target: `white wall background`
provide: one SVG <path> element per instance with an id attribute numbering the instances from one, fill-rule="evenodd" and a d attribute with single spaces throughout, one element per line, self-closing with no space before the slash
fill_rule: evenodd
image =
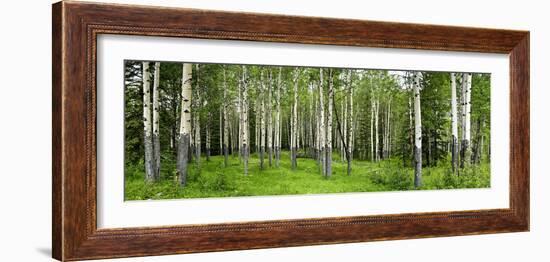
<path id="1" fill-rule="evenodd" d="M 531 233 L 521 233 L 440 238 L 304 247 L 270 249 L 127 259 L 122 261 L 256 261 L 283 261 L 293 259 L 308 261 L 401 261 L 548 261 L 550 256 L 545 249 L 550 241 L 550 191 L 546 190 L 550 181 L 550 167 L 545 150 L 550 146 L 549 136 L 550 130 L 547 114 L 550 110 L 550 91 L 543 78 L 550 69 L 550 32 L 545 1 L 528 0 L 520 1 L 492 1 L 464 0 L 451 2 L 414 0 L 361 1 L 269 0 L 260 1 L 234 0 L 230 1 L 214 0 L 189 1 L 179 0 L 148 1 L 144 0 L 103 0 L 111 2 L 140 3 L 212 9 L 379 20 L 531 30 L 531 40 Z M 0 213 L 0 261 L 49 261 L 51 254 L 51 34 L 51 1 L 37 0 L 4 2 L 0 12 L 0 80 Z"/>

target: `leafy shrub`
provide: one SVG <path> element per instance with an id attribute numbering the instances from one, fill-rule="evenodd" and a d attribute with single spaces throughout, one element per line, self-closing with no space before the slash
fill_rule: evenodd
<path id="1" fill-rule="evenodd" d="M 377 184 L 384 185 L 389 190 L 406 190 L 411 189 L 412 185 L 412 177 L 410 173 L 406 169 L 394 167 L 387 167 L 382 171 L 374 171 L 370 177 L 371 181 Z"/>

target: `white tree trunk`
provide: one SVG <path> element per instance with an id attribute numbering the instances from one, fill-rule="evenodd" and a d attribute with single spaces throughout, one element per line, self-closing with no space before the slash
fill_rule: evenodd
<path id="1" fill-rule="evenodd" d="M 392 100 L 391 95 L 388 101 L 386 111 L 385 127 L 384 134 L 384 157 L 385 159 L 389 158 L 390 144 L 390 128 L 391 108 L 391 104 Z"/>
<path id="2" fill-rule="evenodd" d="M 249 133 L 248 110 L 248 95 L 247 76 L 246 67 L 242 65 L 242 79 L 241 83 L 243 100 L 242 101 L 242 129 L 241 133 L 242 137 L 242 151 L 244 166 L 244 174 L 248 176 L 248 169 L 249 147 Z"/>
<path id="3" fill-rule="evenodd" d="M 297 136 L 298 132 L 297 128 L 297 124 L 298 98 L 298 82 L 300 74 L 300 70 L 297 66 L 294 71 L 294 75 L 293 80 L 294 84 L 293 93 L 294 98 L 292 110 L 292 116 L 291 147 L 291 163 L 292 169 L 296 169 L 297 165 Z"/>
<path id="4" fill-rule="evenodd" d="M 414 164 L 414 125 L 413 121 L 414 115 L 413 117 L 414 106 L 412 100 L 411 102 L 411 97 L 410 94 L 408 98 L 409 114 L 409 135 L 410 145 L 412 150 L 410 153 L 412 154 L 413 158 L 413 166 Z M 413 92 L 413 97 L 414 95 L 414 90 Z"/>
<path id="5" fill-rule="evenodd" d="M 327 177 L 331 177 L 332 173 L 332 122 L 334 94 L 333 85 L 333 80 L 332 69 L 329 69 L 329 80 L 328 93 L 327 116 L 327 124 L 326 131 L 327 129 L 326 140 L 326 155 L 325 159 L 326 163 L 326 167 L 325 176 Z"/>
<path id="6" fill-rule="evenodd" d="M 315 113 L 315 129 L 316 133 L 315 142 L 315 156 L 318 166 L 321 167 L 321 158 L 320 151 L 321 147 L 320 146 L 321 142 L 320 137 L 321 137 L 320 128 L 320 121 L 321 123 L 320 116 L 320 106 L 317 100 L 316 99 L 314 103 Z M 315 93 L 316 88 L 313 83 L 310 84 L 310 88 L 312 91 L 312 96 L 314 96 L 314 91 Z"/>
<path id="7" fill-rule="evenodd" d="M 145 179 L 147 182 L 151 182 L 155 180 L 154 161 L 154 157 L 152 141 L 152 129 L 151 112 L 150 107 L 151 105 L 150 82 L 149 62 L 143 62 L 142 66 L 143 72 L 142 71 L 143 99 L 143 112 L 144 134 L 144 149 Z"/>
<path id="8" fill-rule="evenodd" d="M 226 70 L 225 65 L 223 68 L 223 78 L 224 76 L 223 85 L 223 90 L 224 88 L 223 95 L 224 98 L 223 103 L 223 147 L 224 161 L 224 165 L 226 168 L 229 164 L 228 160 L 229 150 L 229 128 L 228 109 L 229 105 L 228 100 L 227 93 Z"/>
<path id="9" fill-rule="evenodd" d="M 320 121 L 319 123 L 320 137 L 319 142 L 320 140 L 320 149 L 319 153 L 320 157 L 320 164 L 321 170 L 323 175 L 325 175 L 326 169 L 326 151 L 325 153 L 326 140 L 325 131 L 326 133 L 325 124 L 324 106 L 323 91 L 323 69 L 321 68 L 319 72 L 320 72 L 319 85 L 319 98 L 320 112 L 319 117 Z"/>
<path id="10" fill-rule="evenodd" d="M 414 184 L 418 189 L 422 184 L 422 129 L 421 118 L 420 81 L 420 76 L 421 78 L 420 72 L 415 72 L 414 81 L 414 101 L 415 135 L 415 171 Z"/>
<path id="11" fill-rule="evenodd" d="M 349 146 L 348 142 L 348 94 L 346 90 L 346 86 L 343 87 L 343 92 L 344 100 L 342 105 L 344 110 L 343 111 L 343 132 L 342 151 L 342 159 L 346 161 L 347 163 L 347 146 Z"/>
<path id="12" fill-rule="evenodd" d="M 206 142 L 205 140 L 206 157 L 206 161 L 210 161 L 211 147 L 211 136 L 210 123 L 212 116 L 210 112 L 208 112 L 206 121 L 206 125 L 205 128 L 206 128 L 205 132 L 206 138 L 205 136 Z"/>
<path id="13" fill-rule="evenodd" d="M 269 69 L 269 77 L 267 95 L 267 108 L 266 112 L 267 118 L 267 150 L 269 167 L 273 166 L 272 165 L 273 152 L 272 148 L 273 142 L 273 124 L 272 103 L 272 84 L 273 82 L 272 71 L 273 70 Z"/>
<path id="14" fill-rule="evenodd" d="M 392 100 L 390 97 L 388 112 L 389 110 L 388 117 L 388 136 L 387 140 L 388 144 L 387 148 L 388 152 L 388 157 L 391 157 L 392 149 L 392 111 L 391 102 L 392 104 Z"/>
<path id="15" fill-rule="evenodd" d="M 377 95 L 375 102 L 375 161 L 378 162 L 380 161 L 380 157 L 379 150 L 380 152 L 379 145 L 379 99 Z"/>
<path id="16" fill-rule="evenodd" d="M 199 64 L 196 64 L 196 71 L 197 76 L 196 87 L 196 93 L 197 97 L 195 105 L 195 113 L 193 116 L 194 123 L 193 127 L 195 132 L 194 137 L 195 142 L 194 142 L 196 157 L 195 155 L 195 160 L 198 165 L 200 165 L 201 149 L 201 134 L 200 117 L 199 110 L 202 104 L 202 99 L 200 91 L 199 80 L 200 82 L 199 75 Z"/>
<path id="17" fill-rule="evenodd" d="M 470 122 L 471 115 L 471 85 L 472 73 L 462 73 L 462 81 L 463 103 L 462 109 L 463 111 L 463 130 L 462 134 L 463 136 L 461 145 L 462 147 L 462 152 L 461 167 L 467 166 L 471 160 L 470 135 L 471 120 Z"/>
<path id="18" fill-rule="evenodd" d="M 263 93 L 266 91 L 264 79 L 264 71 L 265 70 L 261 69 L 260 77 L 260 81 L 261 89 L 260 88 L 261 95 L 258 99 L 260 100 L 260 151 L 260 169 L 264 169 L 264 159 L 266 136 L 266 114 L 265 97 Z"/>
<path id="19" fill-rule="evenodd" d="M 260 148 L 260 122 L 261 106 L 259 101 L 258 100 L 255 104 L 256 109 L 255 110 L 255 141 L 256 153 L 259 154 Z M 257 96 L 259 95 L 259 92 L 257 90 L 258 95 Z"/>
<path id="20" fill-rule="evenodd" d="M 237 116 L 238 122 L 238 141 L 237 145 L 238 149 L 238 153 L 239 161 L 242 161 L 242 139 L 243 115 L 242 108 L 243 110 L 242 95 L 242 78 L 237 80 L 238 84 L 237 85 L 238 101 L 237 106 L 237 110 L 238 118 Z M 244 70 L 243 73 L 244 75 Z"/>
<path id="21" fill-rule="evenodd" d="M 189 156 L 191 125 L 191 108 L 192 88 L 191 84 L 192 78 L 192 64 L 184 63 L 182 73 L 181 109 L 180 124 L 178 143 L 177 165 L 178 181 L 181 186 L 185 186 L 187 177 L 187 169 Z"/>
<path id="22" fill-rule="evenodd" d="M 315 98 L 314 97 L 314 90 L 312 90 L 312 88 L 311 83 L 308 89 L 308 95 L 310 99 L 309 102 L 309 111 L 308 132 L 309 136 L 308 139 L 310 155 L 313 159 L 318 159 L 316 155 L 316 147 L 315 149 L 316 144 L 314 132 L 316 129 L 315 123 L 316 113 L 314 106 L 314 101 L 316 102 Z"/>
<path id="23" fill-rule="evenodd" d="M 348 149 L 347 160 L 347 175 L 351 175 L 352 168 L 354 136 L 354 114 L 353 109 L 354 111 L 353 104 L 353 86 L 352 79 L 353 75 L 352 70 L 348 70 L 347 82 L 349 107 L 347 126 L 348 124 L 348 141 L 347 145 Z"/>
<path id="24" fill-rule="evenodd" d="M 161 159 L 160 154 L 160 148 L 159 125 L 160 120 L 159 113 L 159 96 L 160 66 L 160 62 L 156 62 L 155 65 L 154 75 L 153 98 L 153 143 L 154 163 L 153 168 L 154 166 L 154 175 L 156 180 L 160 180 L 160 170 L 161 166 L 160 159 Z"/>
<path id="25" fill-rule="evenodd" d="M 275 163 L 276 167 L 279 167 L 280 156 L 281 144 L 281 115 L 280 100 L 281 78 L 281 74 L 282 68 L 280 67 L 279 66 L 278 79 L 276 94 L 276 109 L 275 130 Z"/>
<path id="26" fill-rule="evenodd" d="M 370 144 L 371 158 L 371 162 L 374 162 L 375 158 L 374 143 L 374 116 L 376 105 L 376 103 L 374 97 L 374 93 L 373 91 L 374 87 L 372 84 L 372 77 L 370 81 L 371 85 L 371 98 L 370 125 Z"/>
<path id="27" fill-rule="evenodd" d="M 458 128 L 457 113 L 458 115 L 457 108 L 457 104 L 456 81 L 456 74 L 452 72 L 450 76 L 451 78 L 451 107 L 452 139 L 451 144 L 452 168 L 454 172 L 457 168 L 458 158 Z"/>

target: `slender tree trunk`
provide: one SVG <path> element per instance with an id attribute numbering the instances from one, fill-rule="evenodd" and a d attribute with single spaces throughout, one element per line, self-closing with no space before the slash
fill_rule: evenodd
<path id="1" fill-rule="evenodd" d="M 269 78 L 267 94 L 268 99 L 267 104 L 267 109 L 266 113 L 267 117 L 267 150 L 269 167 L 273 166 L 272 165 L 273 151 L 272 153 L 273 137 L 273 124 L 272 103 L 272 78 L 273 80 L 271 68 L 270 70 L 269 68 Z"/>
<path id="2" fill-rule="evenodd" d="M 224 99 L 223 104 L 223 130 L 224 128 L 223 135 L 223 147 L 224 161 L 224 165 L 226 168 L 229 164 L 228 156 L 229 154 L 229 130 L 228 107 L 229 107 L 227 93 L 226 70 L 224 65 L 223 71 L 223 75 L 224 79 L 223 86 L 224 89 L 223 94 Z"/>
<path id="3" fill-rule="evenodd" d="M 381 156 L 382 154 L 382 159 L 387 159 L 388 149 L 388 126 L 389 100 L 386 103 L 385 107 L 386 107 L 383 114 L 383 126 L 382 145 L 382 151 Z"/>
<path id="4" fill-rule="evenodd" d="M 248 96 L 247 77 L 246 66 L 242 66 L 242 79 L 241 84 L 243 96 L 242 107 L 243 126 L 242 127 L 242 143 L 244 171 L 244 176 L 248 175 L 248 171 L 249 149 L 249 133 L 248 110 Z"/>
<path id="5" fill-rule="evenodd" d="M 326 155 L 325 159 L 326 163 L 325 177 L 330 178 L 332 174 L 332 120 L 333 110 L 332 110 L 334 98 L 333 81 L 332 69 L 329 69 L 329 84 L 328 88 L 327 121 L 327 126 L 326 131 L 327 129 L 326 140 Z"/>
<path id="6" fill-rule="evenodd" d="M 387 147 L 386 145 L 387 150 L 387 154 L 386 158 L 390 158 L 391 156 L 392 147 L 391 138 L 392 124 L 391 126 L 392 110 L 392 106 L 391 108 L 392 102 L 392 97 L 390 97 L 388 104 L 387 123 L 387 130 L 388 128 L 387 135 Z"/>
<path id="7" fill-rule="evenodd" d="M 260 148 L 260 129 L 261 131 L 260 124 L 261 107 L 259 102 L 258 100 L 255 104 L 255 149 L 259 156 Z M 256 96 L 260 96 L 260 92 L 256 92 L 259 94 Z"/>
<path id="8" fill-rule="evenodd" d="M 458 160 L 458 134 L 457 109 L 457 105 L 456 82 L 456 74 L 451 72 L 451 119 L 452 131 L 451 152 L 452 168 L 453 172 L 456 172 Z"/>
<path id="9" fill-rule="evenodd" d="M 315 120 L 317 115 L 316 114 L 316 109 L 314 109 L 314 105 L 316 101 L 314 97 L 314 89 L 313 91 L 311 84 L 308 89 L 308 94 L 310 98 L 309 103 L 309 119 L 308 123 L 309 139 L 309 154 L 312 159 L 317 159 L 316 152 L 316 138 L 313 133 L 316 132 L 316 125 L 315 127 L 316 122 Z"/>
<path id="10" fill-rule="evenodd" d="M 347 118 L 345 114 L 347 106 L 345 105 L 347 104 L 346 99 L 345 88 L 343 85 L 341 88 L 342 94 L 341 111 L 341 118 L 344 123 L 342 123 L 343 129 L 344 130 L 343 137 L 340 141 L 340 161 L 343 162 L 346 160 L 345 154 L 346 156 L 347 152 L 343 151 L 345 150 L 344 144 L 346 140 L 346 135 L 347 129 L 345 123 L 345 122 Z"/>
<path id="11" fill-rule="evenodd" d="M 379 137 L 379 99 L 377 95 L 375 103 L 375 158 L 376 162 L 379 162 L 380 160 L 380 156 Z"/>
<path id="12" fill-rule="evenodd" d="M 262 93 L 266 90 L 265 86 L 264 77 L 264 70 L 262 69 L 260 74 L 261 74 L 260 80 L 261 88 L 260 90 L 262 94 L 258 99 L 260 100 L 260 133 L 260 169 L 264 169 L 264 155 L 265 151 L 266 133 L 266 116 L 265 99 Z"/>
<path id="13" fill-rule="evenodd" d="M 196 93 L 197 97 L 195 105 L 196 105 L 195 109 L 195 113 L 193 117 L 194 121 L 194 127 L 193 127 L 195 131 L 194 137 L 195 141 L 194 146 L 195 144 L 195 154 L 196 152 L 195 160 L 198 165 L 200 165 L 201 149 L 201 132 L 200 119 L 200 115 L 199 111 L 202 104 L 202 99 L 200 91 L 199 66 L 200 65 L 196 64 L 196 71 L 197 76 L 196 87 Z"/>
<path id="14" fill-rule="evenodd" d="M 412 155 L 412 164 L 414 167 L 415 162 L 414 157 L 415 153 L 415 149 L 414 132 L 413 113 L 414 115 L 414 107 L 410 94 L 409 96 L 408 102 L 409 104 L 409 141 L 410 147 L 412 150 L 412 152 L 408 152 Z M 413 92 L 413 97 L 414 95 L 414 90 Z"/>
<path id="15" fill-rule="evenodd" d="M 426 164 L 428 167 L 432 166 L 431 160 L 432 158 L 431 141 L 430 130 L 427 130 L 425 133 L 425 137 L 427 141 L 427 151 Z"/>
<path id="16" fill-rule="evenodd" d="M 489 150 L 485 150 L 485 133 L 482 133 L 481 148 L 482 152 L 481 150 L 480 160 L 481 162 L 484 158 L 484 153 L 488 151 Z M 482 123 L 482 130 L 483 130 L 486 124 L 485 125 L 485 121 L 483 122 Z"/>
<path id="17" fill-rule="evenodd" d="M 181 186 L 185 186 L 187 178 L 187 169 L 189 157 L 188 158 L 190 143 L 191 121 L 191 102 L 192 88 L 191 84 L 192 78 L 192 65 L 188 63 L 183 63 L 182 82 L 181 103 L 180 126 L 178 141 L 177 168 L 178 181 Z"/>
<path id="18" fill-rule="evenodd" d="M 237 145 L 238 149 L 238 156 L 240 163 L 242 160 L 242 142 L 243 136 L 242 138 L 243 120 L 243 114 L 242 109 L 243 111 L 242 94 L 242 80 L 237 79 L 238 85 L 237 83 L 238 101 L 237 110 L 238 118 L 237 116 L 238 122 L 238 132 L 237 130 L 238 137 L 238 141 Z"/>
<path id="19" fill-rule="evenodd" d="M 324 107 L 323 90 L 323 69 L 321 68 L 319 72 L 320 72 L 319 85 L 319 100 L 320 110 L 319 119 L 320 141 L 319 146 L 320 144 L 320 152 L 319 150 L 320 158 L 320 163 L 321 171 L 323 175 L 326 175 L 326 154 L 325 150 L 326 142 L 325 130 L 326 132 L 325 125 Z"/>
<path id="20" fill-rule="evenodd" d="M 461 145 L 462 146 L 461 151 L 462 158 L 461 161 L 461 169 L 468 165 L 471 161 L 470 136 L 470 115 L 471 117 L 470 110 L 471 84 L 471 80 L 472 76 L 471 73 L 463 73 L 462 78 L 463 105 L 463 134 L 462 132 L 463 137 Z"/>
<path id="21" fill-rule="evenodd" d="M 159 180 L 160 178 L 161 159 L 160 154 L 160 149 L 159 126 L 160 119 L 159 114 L 159 92 L 160 70 L 160 63 L 156 61 L 155 66 L 154 78 L 153 93 L 153 143 L 154 163 L 153 168 L 154 166 L 154 174 L 155 180 Z"/>
<path id="22" fill-rule="evenodd" d="M 195 144 L 195 120 L 192 115 L 190 121 L 191 121 L 190 138 L 190 143 L 189 147 L 190 147 L 188 155 L 188 163 L 193 162 L 193 159 L 196 151 Z M 195 109 L 195 105 L 191 104 L 191 110 L 193 113 Z M 196 97 L 196 94 L 192 94 L 193 97 Z"/>
<path id="23" fill-rule="evenodd" d="M 348 140 L 347 169 L 347 176 L 351 175 L 352 169 L 353 152 L 354 128 L 353 95 L 353 88 L 352 79 L 353 75 L 352 70 L 348 70 L 348 74 L 347 81 L 349 108 L 348 117 Z"/>
<path id="24" fill-rule="evenodd" d="M 315 158 L 320 171 L 321 167 L 321 157 L 320 152 L 321 146 L 320 148 L 321 139 L 320 141 L 321 136 L 320 121 L 321 123 L 320 116 L 320 106 L 317 100 L 315 100 L 315 105 L 316 115 L 315 119 L 316 123 L 315 128 L 316 132 L 315 147 Z M 312 84 L 311 83 L 312 95 L 313 97 L 314 95 L 314 90 L 316 89 L 314 85 Z"/>
<path id="25" fill-rule="evenodd" d="M 148 182 L 152 182 L 155 180 L 154 161 L 154 157 L 152 141 L 152 133 L 151 112 L 150 107 L 151 103 L 150 84 L 150 77 L 149 62 L 143 62 L 142 66 L 143 72 L 143 112 L 144 134 L 144 148 L 145 180 Z"/>
<path id="26" fill-rule="evenodd" d="M 375 152 L 374 143 L 375 145 L 374 138 L 374 124 L 375 104 L 374 93 L 373 91 L 374 87 L 372 83 L 372 77 L 370 81 L 371 85 L 371 108 L 370 127 L 370 142 L 371 158 L 371 162 L 374 162 L 375 160 Z"/>
<path id="27" fill-rule="evenodd" d="M 482 144 L 482 131 L 483 121 L 483 117 L 479 117 L 477 120 L 476 127 L 475 144 L 473 152 L 472 161 L 472 163 L 477 164 L 481 163 L 480 162 L 481 149 L 480 145 Z"/>
<path id="28" fill-rule="evenodd" d="M 301 107 L 298 107 L 298 109 L 296 121 L 296 142 L 296 149 L 297 155 L 300 150 L 301 142 L 301 134 L 300 130 L 301 116 L 300 111 L 301 113 Z"/>
<path id="29" fill-rule="evenodd" d="M 293 141 L 292 134 L 292 129 L 293 131 L 292 124 L 292 107 L 291 110 L 288 120 L 287 125 L 288 128 L 286 133 L 287 135 L 287 142 L 290 153 L 292 150 L 291 151 Z M 290 155 L 292 158 L 292 153 Z"/>
<path id="30" fill-rule="evenodd" d="M 211 138 L 210 123 L 211 115 L 209 111 L 208 115 L 208 119 L 206 121 L 206 135 L 205 147 L 206 151 L 206 161 L 210 161 L 211 149 Z"/>
<path id="31" fill-rule="evenodd" d="M 343 105 L 344 110 L 343 117 L 343 122 L 344 142 L 343 140 L 342 143 L 347 145 L 344 150 L 348 150 L 347 148 L 349 147 L 348 140 L 349 131 L 348 128 L 348 108 L 349 110 L 348 103 L 348 93 L 345 89 L 348 86 L 344 87 L 344 94 L 343 93 L 344 99 Z M 347 164 L 348 155 L 349 151 L 345 151 L 344 153 L 343 151 L 343 159 Z"/>
<path id="32" fill-rule="evenodd" d="M 276 94 L 276 109 L 275 130 L 275 163 L 276 167 L 279 167 L 280 161 L 281 139 L 281 115 L 280 100 L 281 78 L 281 74 L 282 68 L 280 67 L 279 66 L 278 79 Z"/>
<path id="33" fill-rule="evenodd" d="M 338 133 L 340 137 L 340 140 L 342 144 L 343 149 L 342 152 L 348 153 L 346 141 L 344 134 L 345 134 L 345 128 L 344 130 L 340 121 L 336 105 L 335 104 L 335 100 L 331 101 L 333 102 L 334 115 L 336 116 L 336 121 Z M 346 159 L 350 157 L 349 156 L 345 156 Z"/>
<path id="34" fill-rule="evenodd" d="M 293 91 L 294 91 L 293 95 L 294 97 L 292 113 L 292 122 L 291 141 L 292 139 L 291 146 L 291 163 L 292 169 L 296 169 L 297 165 L 297 133 L 298 135 L 297 128 L 297 122 L 298 100 L 298 82 L 300 74 L 300 69 L 296 67 L 294 71 L 294 80 L 293 78 L 294 86 Z"/>
<path id="35" fill-rule="evenodd" d="M 420 187 L 422 184 L 422 132 L 421 117 L 420 80 L 420 73 L 415 71 L 414 82 L 414 101 L 415 135 L 415 151 L 414 149 L 415 169 L 414 184 L 416 188 Z"/>
<path id="36" fill-rule="evenodd" d="M 180 94 L 176 89 L 172 87 L 172 84 L 168 83 L 169 88 L 171 91 L 171 97 L 172 95 L 171 104 L 171 110 L 172 116 L 175 121 L 172 122 L 171 131 L 171 135 L 170 139 L 171 143 L 170 149 L 172 149 L 172 150 L 176 148 L 178 133 L 179 118 L 180 96 L 181 98 Z M 176 153 L 177 149 L 173 151 Z"/>
<path id="37" fill-rule="evenodd" d="M 234 124 L 231 118 L 232 118 L 233 114 L 231 111 L 229 114 L 228 125 L 229 133 L 228 131 L 229 139 L 228 148 L 230 156 L 231 155 L 235 154 L 234 153 L 235 146 L 234 145 L 235 136 L 234 131 Z"/>

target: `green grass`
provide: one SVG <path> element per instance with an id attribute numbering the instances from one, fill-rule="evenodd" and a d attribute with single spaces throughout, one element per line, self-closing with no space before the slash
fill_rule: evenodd
<path id="1" fill-rule="evenodd" d="M 145 183 L 144 179 L 143 162 L 132 165 L 126 165 L 125 176 L 125 200 L 165 199 L 249 196 L 339 193 L 348 192 L 365 192 L 444 189 L 463 188 L 484 188 L 490 186 L 490 177 L 489 162 L 463 170 L 459 176 L 452 174 L 449 164 L 436 167 L 423 168 L 423 184 L 421 188 L 415 189 L 413 183 L 413 168 L 402 168 L 402 162 L 396 159 L 385 160 L 378 163 L 373 163 L 369 161 L 353 161 L 352 173 L 349 177 L 346 173 L 347 167 L 346 163 L 338 161 L 338 156 L 333 157 L 333 175 L 328 179 L 322 176 L 316 160 L 308 158 L 298 158 L 298 166 L 296 170 L 291 170 L 289 152 L 282 152 L 280 167 L 270 166 L 266 158 L 264 162 L 264 169 L 260 170 L 258 157 L 254 153 L 249 160 L 249 175 L 244 177 L 242 165 L 237 156 L 231 156 L 228 167 L 223 167 L 223 156 L 212 156 L 208 162 L 203 156 L 200 166 L 191 163 L 188 173 L 188 184 L 184 187 L 179 187 L 176 182 L 175 173 L 175 162 L 167 157 L 162 159 L 161 180 L 154 183 Z"/>

